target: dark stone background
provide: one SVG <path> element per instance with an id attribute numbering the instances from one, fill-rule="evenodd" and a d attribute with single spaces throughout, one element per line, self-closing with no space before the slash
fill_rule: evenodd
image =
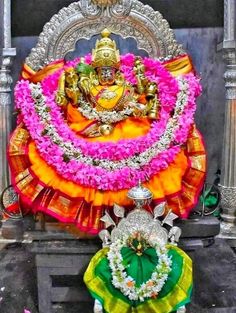
<path id="1" fill-rule="evenodd" d="M 194 275 L 194 286 L 192 300 L 191 304 L 187 306 L 187 313 L 236 313 L 236 295 L 235 291 L 236 271 L 236 255 L 228 245 L 223 240 L 218 240 L 214 245 L 208 248 L 202 248 L 191 254 L 190 255 L 193 260 Z M 13 244 L 0 247 L 0 313 L 23 313 L 24 308 L 29 310 L 33 313 L 38 313 L 36 280 L 37 281 L 34 256 L 27 245 Z M 58 303 L 53 312 L 54 313 L 92 313 L 91 304 L 82 302 L 84 303 L 72 303 L 68 304 Z"/>
<path id="2" fill-rule="evenodd" d="M 142 2 L 151 6 L 156 10 L 161 12 L 172 28 L 211 27 L 223 27 L 223 0 L 193 0 L 195 1 L 187 0 L 142 0 Z M 49 20 L 51 16 L 59 11 L 62 7 L 67 6 L 76 0 L 12 0 L 12 23 L 13 27 L 12 30 L 13 37 L 24 36 L 37 36 L 41 31 L 45 23 Z"/>

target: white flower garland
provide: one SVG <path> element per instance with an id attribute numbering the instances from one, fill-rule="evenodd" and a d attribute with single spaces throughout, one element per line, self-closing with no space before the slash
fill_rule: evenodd
<path id="1" fill-rule="evenodd" d="M 90 120 L 95 120 L 104 123 L 116 123 L 125 119 L 126 119 L 133 114 L 134 110 L 134 109 L 128 107 L 120 111 L 114 111 L 116 110 L 110 111 L 98 111 L 94 108 L 82 97 L 80 97 L 79 102 L 79 107 L 77 108 L 80 113 L 86 118 Z"/>
<path id="2" fill-rule="evenodd" d="M 178 92 L 174 115 L 168 122 L 164 133 L 150 148 L 136 156 L 133 156 L 129 158 L 118 161 L 96 159 L 84 155 L 80 149 L 75 148 L 72 142 L 65 142 L 58 133 L 55 127 L 50 124 L 51 120 L 50 112 L 48 110 L 45 97 L 43 94 L 40 83 L 36 84 L 31 83 L 30 87 L 32 98 L 34 99 L 35 109 L 39 116 L 45 128 L 46 133 L 50 138 L 54 144 L 58 145 L 62 150 L 64 155 L 65 155 L 70 159 L 74 159 L 86 164 L 100 167 L 104 169 L 112 171 L 126 167 L 138 169 L 150 163 L 150 161 L 160 153 L 169 148 L 174 137 L 174 134 L 178 127 L 178 120 L 188 102 L 188 83 L 183 77 L 178 80 L 180 92 Z"/>
<path id="3" fill-rule="evenodd" d="M 168 252 L 166 248 L 157 244 L 151 244 L 155 250 L 158 258 L 158 262 L 149 280 L 141 284 L 138 288 L 135 281 L 132 277 L 128 275 L 124 266 L 121 251 L 123 247 L 127 246 L 127 240 L 124 241 L 118 240 L 110 245 L 110 249 L 107 255 L 112 275 L 112 284 L 131 300 L 138 300 L 142 302 L 147 298 L 157 297 L 159 293 L 163 287 L 168 277 L 168 275 L 171 270 L 172 261 L 170 257 L 168 257 Z"/>

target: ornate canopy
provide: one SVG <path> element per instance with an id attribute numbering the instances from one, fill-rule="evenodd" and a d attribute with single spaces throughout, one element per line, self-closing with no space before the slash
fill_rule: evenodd
<path id="1" fill-rule="evenodd" d="M 37 46 L 33 48 L 29 56 L 27 57 L 26 62 L 30 67 L 36 70 L 57 59 L 64 58 L 67 53 L 74 50 L 76 43 L 79 39 L 88 39 L 100 33 L 104 27 L 109 28 L 112 33 L 118 34 L 123 38 L 135 38 L 138 48 L 146 51 L 151 58 L 169 59 L 184 53 L 181 45 L 177 44 L 173 32 L 170 28 L 168 23 L 159 12 L 155 11 L 149 6 L 144 4 L 137 0 L 129 0 L 111 1 L 104 6 L 104 1 L 81 0 L 73 3 L 66 8 L 61 9 L 58 14 L 54 15 L 49 22 L 45 25 L 42 33 L 40 34 Z"/>

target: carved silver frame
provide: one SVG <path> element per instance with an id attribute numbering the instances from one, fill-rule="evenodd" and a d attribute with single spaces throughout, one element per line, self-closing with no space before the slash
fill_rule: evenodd
<path id="1" fill-rule="evenodd" d="M 181 45 L 176 42 L 173 32 L 168 23 L 159 12 L 155 11 L 149 6 L 144 4 L 137 0 L 123 0 L 115 4 L 105 8 L 99 5 L 95 5 L 89 0 L 82 0 L 73 3 L 67 7 L 62 9 L 55 15 L 51 19 L 44 27 L 43 31 L 39 37 L 38 43 L 27 58 L 26 62 L 33 70 L 38 70 L 47 64 L 57 59 L 64 58 L 67 53 L 74 50 L 77 40 L 83 38 L 89 40 L 92 36 L 100 33 L 104 27 L 108 27 L 112 33 L 121 35 L 124 38 L 132 37 L 136 40 L 138 48 L 146 51 L 150 57 L 164 59 L 169 59 L 185 53 Z"/>

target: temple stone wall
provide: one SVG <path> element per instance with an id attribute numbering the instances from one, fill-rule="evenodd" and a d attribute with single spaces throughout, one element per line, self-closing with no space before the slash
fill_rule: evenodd
<path id="1" fill-rule="evenodd" d="M 175 30 L 177 39 L 191 55 L 197 71 L 202 78 L 203 93 L 198 102 L 198 107 L 196 115 L 196 122 L 203 135 L 206 144 L 208 156 L 208 182 L 213 182 L 215 171 L 220 168 L 224 123 L 224 115 L 225 91 L 223 77 L 225 69 L 224 63 L 221 52 L 217 52 L 217 46 L 223 39 L 223 0 L 198 0 L 194 1 L 184 0 L 143 0 L 142 2 L 150 5 L 161 12 Z M 29 53 L 31 48 L 35 46 L 38 36 L 45 22 L 62 7 L 68 5 L 74 1 L 68 0 L 47 0 L 43 1 L 35 0 L 16 0 L 12 2 L 12 23 L 13 41 L 12 46 L 17 48 L 17 55 L 14 61 L 13 70 L 14 85 L 19 75 L 21 66 L 25 58 Z M 25 8 L 23 12 L 21 8 Z"/>
<path id="2" fill-rule="evenodd" d="M 224 126 L 225 98 L 225 90 L 223 77 L 225 70 L 225 65 L 222 56 L 222 52 L 217 52 L 217 44 L 221 42 L 223 37 L 223 28 L 196 28 L 194 29 L 180 29 L 176 30 L 176 36 L 178 41 L 182 43 L 191 56 L 197 72 L 202 78 L 201 82 L 203 90 L 201 97 L 198 100 L 198 106 L 195 118 L 197 125 L 203 136 L 207 151 L 208 174 L 207 181 L 211 183 L 214 178 L 214 174 L 221 165 L 221 159 L 223 138 Z"/>
<path id="3" fill-rule="evenodd" d="M 168 20 L 172 28 L 212 27 L 218 27 L 223 25 L 223 0 L 193 0 L 195 1 L 187 0 L 139 0 L 142 2 L 151 6 L 156 10 L 161 12 L 163 14 L 164 18 Z M 13 36 L 18 36 L 27 35 L 34 36 L 39 34 L 44 24 L 49 20 L 51 16 L 58 12 L 62 7 L 67 6 L 76 0 L 14 0 L 12 3 L 12 32 Z"/>

